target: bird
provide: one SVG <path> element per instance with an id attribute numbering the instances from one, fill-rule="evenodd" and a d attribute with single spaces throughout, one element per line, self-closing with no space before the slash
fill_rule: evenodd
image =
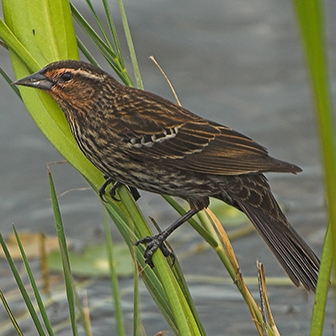
<path id="1" fill-rule="evenodd" d="M 230 205 L 244 213 L 252 223 L 293 283 L 298 287 L 303 286 L 307 291 L 315 292 L 320 264 L 319 259 L 305 241 L 288 221 L 272 193 L 268 180 L 264 173 L 274 172 L 295 174 L 303 171 L 298 166 L 269 156 L 267 149 L 250 138 L 228 127 L 194 114 L 185 108 L 153 93 L 121 84 L 109 74 L 98 67 L 82 61 L 72 60 L 63 60 L 48 64 L 42 69 L 12 84 L 40 89 L 50 95 L 57 103 L 64 113 L 72 133 L 83 154 L 104 174 L 105 182 L 98 192 L 103 199 L 107 187 L 111 184 L 110 195 L 116 200 L 115 193 L 120 184 L 128 186 L 135 199 L 139 198 L 138 189 L 182 198 L 188 202 L 190 209 L 167 228 L 154 236 L 144 237 L 134 244 L 146 244 L 144 255 L 145 261 L 149 266 L 154 267 L 152 256 L 159 248 L 166 257 L 171 254 L 164 241 L 179 227 L 200 211 L 208 207 L 210 198 L 216 198 Z"/>

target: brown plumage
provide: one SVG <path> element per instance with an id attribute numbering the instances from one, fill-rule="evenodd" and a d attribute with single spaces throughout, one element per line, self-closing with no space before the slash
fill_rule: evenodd
<path id="1" fill-rule="evenodd" d="M 227 127 L 202 118 L 167 100 L 149 92 L 122 85 L 102 70 L 84 62 L 66 60 L 50 64 L 40 71 L 14 83 L 41 89 L 53 97 L 64 112 L 77 143 L 88 159 L 104 174 L 106 181 L 99 192 L 102 197 L 109 182 L 116 182 L 110 192 L 113 198 L 116 188 L 122 183 L 128 185 L 136 199 L 138 195 L 136 188 L 158 193 L 181 197 L 189 202 L 190 210 L 160 234 L 153 237 L 146 237 L 138 242 L 148 244 L 145 253 L 146 262 L 153 267 L 152 255 L 159 247 L 167 257 L 169 253 L 163 241 L 178 227 L 209 204 L 209 197 L 215 197 L 237 208 L 246 214 L 296 286 L 302 285 L 309 291 L 315 291 L 319 268 L 319 261 L 316 255 L 288 222 L 272 194 L 264 172 L 285 172 L 296 173 L 302 171 L 298 166 L 269 157 L 266 149 L 249 138 Z"/>

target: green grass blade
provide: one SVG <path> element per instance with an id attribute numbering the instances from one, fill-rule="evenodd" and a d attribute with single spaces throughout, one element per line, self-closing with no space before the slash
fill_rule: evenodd
<path id="1" fill-rule="evenodd" d="M 117 274 L 115 268 L 115 263 L 114 259 L 113 248 L 112 237 L 107 216 L 105 214 L 104 219 L 104 224 L 105 238 L 107 249 L 107 254 L 109 265 L 110 276 L 111 284 L 111 291 L 113 296 L 114 302 L 115 314 L 117 329 L 117 335 L 120 336 L 126 335 L 125 332 L 123 318 L 121 301 L 119 288 Z M 103 212 L 106 214 L 106 211 Z"/>
<path id="2" fill-rule="evenodd" d="M 335 124 L 330 93 L 330 88 L 328 72 L 327 52 L 325 32 L 325 23 L 323 2 L 319 0 L 296 0 L 295 2 L 297 15 L 301 30 L 302 38 L 306 55 L 315 102 L 316 108 L 316 119 L 319 131 L 322 154 L 329 218 L 330 234 L 336 238 L 336 191 L 335 187 L 336 175 Z M 330 267 L 331 260 L 328 256 L 333 254 L 333 261 L 335 264 L 336 256 L 336 244 L 326 244 L 323 252 L 322 263 L 327 263 L 321 266 L 320 275 L 318 283 L 317 296 L 317 300 L 325 301 L 321 298 L 326 296 L 329 287 Z M 312 318 L 311 334 L 316 336 L 320 325 L 323 325 L 324 314 L 320 314 L 315 309 L 313 314 L 318 314 Z M 336 273 L 333 274 L 335 279 Z M 326 242 L 330 241 L 326 238 Z M 336 272 L 335 266 L 334 271 Z"/>
<path id="3" fill-rule="evenodd" d="M 335 239 L 336 235 L 336 177 L 335 124 L 330 93 L 329 68 L 328 70 L 326 39 L 325 29 L 324 2 L 319 0 L 295 0 L 294 3 L 300 28 L 312 86 L 316 109 L 316 119 L 319 131 L 322 154 L 327 201 L 329 217 L 329 223 L 330 231 L 326 237 L 323 257 L 325 264 L 321 267 L 316 295 L 316 301 L 319 301 L 320 310 L 314 309 L 311 328 L 311 335 L 322 335 L 322 328 L 324 320 L 324 310 L 321 305 L 325 300 L 327 294 L 329 281 L 328 275 L 331 260 L 327 253 L 332 253 L 334 264 L 336 259 L 336 243 Z M 334 266 L 334 278 L 336 275 L 336 269 Z M 334 290 L 335 298 L 336 296 L 336 291 Z"/>
<path id="4" fill-rule="evenodd" d="M 19 336 L 23 336 L 22 330 L 20 328 L 16 320 L 14 315 L 11 310 L 4 295 L 2 291 L 0 289 L 0 298 L 7 313 L 10 318 L 11 321 L 15 330 Z"/>
<path id="5" fill-rule="evenodd" d="M 71 9 L 74 17 L 77 22 L 88 36 L 95 44 L 99 50 L 113 69 L 125 84 L 133 86 L 132 81 L 123 65 L 122 64 L 113 50 L 111 50 L 108 46 L 99 36 L 85 19 L 78 11 L 75 6 L 71 5 Z"/>
<path id="6" fill-rule="evenodd" d="M 1 67 L 0 68 L 0 73 L 1 75 L 9 85 L 19 97 L 21 99 L 22 99 L 21 96 L 19 89 L 15 86 L 14 85 L 10 85 L 12 84 L 12 80 L 11 79 Z"/>
<path id="7" fill-rule="evenodd" d="M 112 50 L 114 49 L 111 43 L 110 42 L 108 37 L 103 27 L 103 25 L 96 12 L 91 1 L 90 0 L 86 0 L 86 2 L 90 9 L 92 13 L 97 24 L 101 34 L 102 34 L 106 44 L 107 44 L 108 49 Z M 121 59 L 117 56 L 117 57 L 120 63 Z"/>
<path id="8" fill-rule="evenodd" d="M 321 264 L 317 289 L 315 299 L 315 303 L 313 308 L 313 312 L 311 321 L 311 325 L 310 336 L 322 336 L 323 334 L 324 318 L 326 309 L 328 290 L 329 286 L 329 282 L 333 261 L 332 248 L 333 240 L 330 226 L 328 228 L 321 260 Z"/>
<path id="9" fill-rule="evenodd" d="M 77 42 L 79 50 L 80 50 L 90 63 L 96 66 L 99 66 L 98 62 L 95 59 L 91 53 L 84 44 L 79 38 L 78 36 L 77 38 Z"/>
<path id="10" fill-rule="evenodd" d="M 133 335 L 136 336 L 140 336 L 143 334 L 142 332 L 141 315 L 140 317 L 141 311 L 140 305 L 139 286 L 139 273 L 135 262 L 134 267 L 134 278 L 133 295 L 134 299 L 133 306 Z"/>
<path id="11" fill-rule="evenodd" d="M 28 260 L 20 240 L 19 236 L 15 227 L 13 225 L 13 228 L 15 235 L 25 267 L 32 287 L 36 300 L 37 303 L 42 317 L 46 328 L 49 334 L 50 335 L 54 335 L 47 313 L 45 308 L 38 288 L 34 278 L 33 273 L 28 262 Z"/>
<path id="12" fill-rule="evenodd" d="M 136 224 L 136 229 L 133 228 L 133 224 L 129 222 L 122 211 L 116 207 L 114 203 L 103 203 L 114 222 L 118 227 L 126 242 L 129 246 L 131 251 L 135 250 L 138 268 L 140 268 L 143 279 L 152 296 L 176 335 L 177 334 L 189 335 L 190 330 L 196 335 L 201 334 L 183 294 L 180 288 L 178 288 L 176 279 L 172 275 L 169 264 L 167 265 L 166 260 L 161 253 L 154 254 L 154 262 L 156 266 L 154 270 L 150 269 L 145 263 L 143 258 L 144 246 L 139 246 L 134 249 L 133 243 L 143 236 L 150 234 L 148 228 L 141 215 L 132 197 L 124 186 L 118 189 L 118 196 L 126 206 L 126 210 Z M 166 270 L 161 272 L 161 277 L 158 273 L 162 267 Z"/>
<path id="13" fill-rule="evenodd" d="M 125 204 L 134 215 L 138 214 L 140 220 L 136 222 L 136 228 L 128 216 L 125 207 L 121 211 L 121 207 L 125 201 L 123 195 L 119 194 L 122 189 L 127 195 L 129 191 L 124 187 L 118 188 L 118 198 L 120 198 L 122 202 L 117 202 L 118 206 L 113 202 L 109 201 L 103 204 L 128 246 L 136 262 L 138 268 L 141 269 L 141 273 L 143 280 L 156 303 L 173 330 L 178 335 L 178 330 L 176 326 L 174 316 L 161 283 L 156 274 L 145 264 L 143 256 L 144 248 L 143 246 L 134 247 L 134 242 L 146 235 L 150 234 L 150 232 L 131 196 L 126 196 L 127 200 Z M 98 192 L 97 188 L 89 181 L 88 182 L 96 192 Z M 140 232 L 144 234 L 142 236 Z"/>
<path id="14" fill-rule="evenodd" d="M 150 270 L 147 264 L 143 269 L 144 272 L 149 271 L 155 273 L 162 286 L 171 310 L 172 310 L 175 323 L 177 328 L 182 335 L 202 335 L 202 330 L 199 329 L 198 324 L 194 317 L 193 313 L 175 276 L 167 262 L 166 258 L 162 254 L 160 250 L 153 254 L 153 261 L 156 266 L 154 270 Z M 126 211 L 136 224 L 141 238 L 149 234 L 146 224 L 139 226 L 139 223 L 144 222 L 142 216 L 138 211 L 134 200 L 125 187 L 120 187 L 118 191 L 120 196 L 122 197 L 123 202 L 127 203 Z M 138 246 L 137 251 L 142 250 L 143 246 Z M 140 260 L 143 260 L 142 255 Z"/>
<path id="15" fill-rule="evenodd" d="M 138 88 L 143 89 L 143 83 L 141 78 L 140 71 L 137 60 L 136 55 L 136 54 L 130 30 L 127 19 L 126 14 L 122 0 L 118 0 L 118 3 L 120 11 L 122 21 L 124 28 L 126 38 L 131 58 L 135 76 L 137 85 Z"/>
<path id="16" fill-rule="evenodd" d="M 0 235 L 0 243 L 2 247 L 7 261 L 10 267 L 18 287 L 24 300 L 30 314 L 34 323 L 36 328 L 39 335 L 45 335 L 43 328 L 40 322 L 37 314 L 28 293 L 22 280 L 11 256 L 4 240 L 1 234 Z"/>
<path id="17" fill-rule="evenodd" d="M 112 36 L 114 42 L 116 54 L 117 54 L 120 61 L 123 66 L 125 66 L 121 48 L 118 36 L 111 12 L 107 0 L 102 0 L 104 7 L 106 18 L 109 26 L 110 32 Z"/>
<path id="18" fill-rule="evenodd" d="M 48 174 L 52 205 L 54 213 L 54 217 L 59 244 L 60 248 L 63 271 L 65 280 L 66 292 L 72 330 L 74 336 L 77 336 L 78 334 L 76 319 L 75 306 L 75 296 L 73 283 L 70 264 L 67 249 L 65 234 L 60 211 L 53 181 L 50 170 L 48 168 Z"/>

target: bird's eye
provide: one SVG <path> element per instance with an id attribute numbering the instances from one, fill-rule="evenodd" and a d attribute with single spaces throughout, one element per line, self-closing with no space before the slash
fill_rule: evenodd
<path id="1" fill-rule="evenodd" d="M 72 79 L 73 78 L 73 74 L 70 72 L 65 72 L 59 77 L 64 81 L 68 81 Z"/>

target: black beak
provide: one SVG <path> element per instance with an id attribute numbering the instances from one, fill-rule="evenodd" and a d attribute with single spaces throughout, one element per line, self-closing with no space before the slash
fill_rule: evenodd
<path id="1" fill-rule="evenodd" d="M 29 76 L 26 77 L 12 83 L 12 84 L 26 86 L 48 91 L 52 89 L 51 88 L 55 84 L 50 80 L 43 74 L 39 71 L 38 71 Z"/>

